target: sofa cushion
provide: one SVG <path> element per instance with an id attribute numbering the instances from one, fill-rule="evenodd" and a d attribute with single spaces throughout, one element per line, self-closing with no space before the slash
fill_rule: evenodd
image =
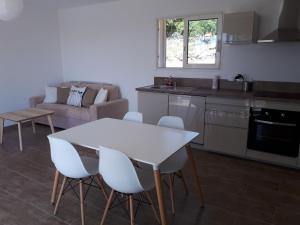
<path id="1" fill-rule="evenodd" d="M 93 105 L 98 92 L 98 90 L 92 89 L 91 88 L 87 88 L 82 100 L 82 105 L 83 107 L 87 107 L 87 108 L 91 105 Z"/>
<path id="2" fill-rule="evenodd" d="M 58 87 L 57 90 L 57 103 L 60 104 L 66 104 L 69 96 L 70 90 L 70 88 L 68 87 Z"/>
<path id="3" fill-rule="evenodd" d="M 67 104 L 72 106 L 81 107 L 82 103 L 82 99 L 84 94 L 86 90 L 86 87 L 78 87 L 72 86 L 70 92 L 67 102 Z"/>
<path id="4" fill-rule="evenodd" d="M 71 87 L 72 85 L 74 86 L 83 87 L 87 87 L 98 91 L 102 88 L 106 89 L 108 90 L 108 94 L 107 101 L 110 101 L 115 100 L 120 98 L 120 94 L 119 87 L 111 84 L 105 83 L 82 82 L 70 81 L 72 82 L 67 82 L 61 83 L 60 87 Z"/>
<path id="5" fill-rule="evenodd" d="M 47 86 L 46 88 L 45 86 L 45 97 L 43 102 L 46 103 L 56 103 L 57 101 L 57 87 L 51 87 Z"/>
<path id="6" fill-rule="evenodd" d="M 46 109 L 54 111 L 56 116 L 67 117 L 82 120 L 89 121 L 90 119 L 89 109 L 87 108 L 81 108 L 68 105 L 60 104 L 53 104 L 47 103 L 43 103 L 41 104 L 37 104 L 36 108 Z"/>
<path id="7" fill-rule="evenodd" d="M 101 88 L 97 95 L 95 99 L 94 104 L 101 104 L 107 101 L 108 91 L 109 90 L 105 89 Z"/>

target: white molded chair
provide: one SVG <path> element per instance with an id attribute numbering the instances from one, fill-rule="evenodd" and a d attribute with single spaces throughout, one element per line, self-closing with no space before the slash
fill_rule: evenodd
<path id="1" fill-rule="evenodd" d="M 183 177 L 182 169 L 184 166 L 188 158 L 188 156 L 185 148 L 182 148 L 173 155 L 167 160 L 163 163 L 159 167 L 161 174 L 168 174 L 169 185 L 171 202 L 172 204 L 172 213 L 175 214 L 174 199 L 174 195 L 173 188 L 174 180 L 176 176 L 180 178 L 181 178 L 186 194 L 188 193 L 187 187 L 184 176 Z M 158 125 L 159 126 L 184 130 L 184 124 L 183 120 L 179 117 L 171 116 L 164 116 L 159 120 Z"/>
<path id="2" fill-rule="evenodd" d="M 102 190 L 105 197 L 107 200 L 107 195 L 103 186 L 102 179 L 99 174 L 99 160 L 95 158 L 80 156 L 72 144 L 64 140 L 48 137 L 50 144 L 51 154 L 51 158 L 56 168 L 64 177 L 58 197 L 55 207 L 54 211 L 54 215 L 56 215 L 58 207 L 66 185 L 67 180 L 70 187 L 72 179 L 79 180 L 80 198 L 81 217 L 81 221 L 82 225 L 85 223 L 83 201 L 84 203 L 83 188 L 84 180 L 88 178 L 92 177 L 96 178 L 97 183 Z"/>
<path id="3" fill-rule="evenodd" d="M 134 122 L 138 122 L 143 123 L 143 114 L 139 112 L 127 112 L 123 118 L 123 120 L 131 121 Z"/>
<path id="4" fill-rule="evenodd" d="M 101 222 L 101 225 L 103 225 L 109 209 L 111 205 L 114 198 L 115 194 L 121 193 L 126 196 L 129 201 L 130 215 L 131 225 L 135 224 L 134 223 L 133 195 L 139 193 L 145 193 L 146 198 L 148 202 L 151 206 L 155 216 L 159 223 L 159 219 L 148 191 L 154 188 L 154 184 L 153 175 L 150 171 L 140 169 L 134 167 L 130 159 L 123 153 L 116 150 L 110 149 L 104 147 L 100 147 L 100 152 L 101 156 L 99 162 L 99 170 L 106 184 L 112 188 Z"/>

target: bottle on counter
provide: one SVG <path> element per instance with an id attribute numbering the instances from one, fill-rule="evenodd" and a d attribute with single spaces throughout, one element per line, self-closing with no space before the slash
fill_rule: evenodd
<path id="1" fill-rule="evenodd" d="M 212 81 L 212 88 L 213 90 L 217 90 L 219 87 L 219 76 L 217 75 L 215 75 Z"/>

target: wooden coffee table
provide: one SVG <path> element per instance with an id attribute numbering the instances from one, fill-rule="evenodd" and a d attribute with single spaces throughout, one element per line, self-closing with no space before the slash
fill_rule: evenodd
<path id="1" fill-rule="evenodd" d="M 36 132 L 34 119 L 36 119 L 42 117 L 47 117 L 51 131 L 53 134 L 55 132 L 54 129 L 51 116 L 54 114 L 54 111 L 47 110 L 43 109 L 34 108 L 31 108 L 27 109 L 13 112 L 9 112 L 1 114 L 0 115 L 0 144 L 4 143 L 3 142 L 3 138 L 4 122 L 5 120 L 9 120 L 17 123 L 18 124 L 19 142 L 21 152 L 23 150 L 22 137 L 22 123 L 28 122 L 31 121 L 32 123 L 33 131 L 34 135 Z"/>

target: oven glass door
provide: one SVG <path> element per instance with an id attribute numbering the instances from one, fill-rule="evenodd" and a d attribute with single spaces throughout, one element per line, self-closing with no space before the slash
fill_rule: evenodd
<path id="1" fill-rule="evenodd" d="M 278 123 L 251 118 L 250 122 L 248 140 L 248 148 L 251 149 L 280 155 L 285 156 L 294 157 L 298 157 L 299 151 L 299 130 L 296 124 L 290 123 Z"/>

